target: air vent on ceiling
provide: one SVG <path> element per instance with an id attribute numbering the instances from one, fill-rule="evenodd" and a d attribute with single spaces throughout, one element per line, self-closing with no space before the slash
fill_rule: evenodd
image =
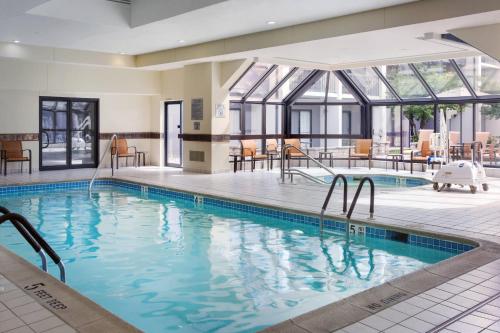
<path id="1" fill-rule="evenodd" d="M 105 0 L 108 1 L 122 4 L 131 5 L 132 0 Z"/>

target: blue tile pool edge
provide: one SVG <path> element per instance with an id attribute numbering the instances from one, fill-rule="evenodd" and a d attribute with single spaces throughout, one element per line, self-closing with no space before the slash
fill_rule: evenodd
<path id="1" fill-rule="evenodd" d="M 219 198 L 209 195 L 173 190 L 160 186 L 108 178 L 95 180 L 94 185 L 98 187 L 109 186 L 128 189 L 178 199 L 193 201 L 204 204 L 241 211 L 263 216 L 275 218 L 286 221 L 319 227 L 319 217 L 305 213 L 296 213 L 263 206 L 256 204 L 245 203 L 233 200 Z M 431 236 L 388 229 L 381 227 L 369 225 L 361 221 L 339 221 L 331 219 L 324 219 L 324 230 L 335 232 L 347 232 L 348 225 L 364 226 L 364 233 L 366 237 L 399 241 L 401 237 L 406 238 L 404 242 L 411 245 L 459 254 L 469 251 L 477 247 L 477 245 L 467 244 L 457 241 L 448 240 Z M 88 189 L 90 180 L 78 180 L 76 181 L 66 181 L 50 183 L 42 183 L 0 186 L 0 197 L 18 194 L 23 194 L 35 191 L 73 189 Z"/>

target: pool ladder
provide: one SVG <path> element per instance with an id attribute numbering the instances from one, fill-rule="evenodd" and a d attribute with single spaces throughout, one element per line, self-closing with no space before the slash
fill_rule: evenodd
<path id="1" fill-rule="evenodd" d="M 322 207 L 320 215 L 320 232 L 324 231 L 323 230 L 324 224 L 324 214 L 336 185 L 337 181 L 340 179 L 343 183 L 343 214 L 347 214 L 347 219 L 350 220 L 363 186 L 367 181 L 370 185 L 370 206 L 369 211 L 370 215 L 370 219 L 373 219 L 374 209 L 374 202 L 375 186 L 373 180 L 369 177 L 364 177 L 361 179 L 354 197 L 348 212 L 347 211 L 347 195 L 348 185 L 346 176 L 341 174 L 337 174 L 334 178 L 332 182 Z"/>
<path id="2" fill-rule="evenodd" d="M 17 230 L 30 245 L 40 257 L 42 262 L 42 271 L 47 272 L 47 267 L 46 252 L 55 264 L 59 267 L 60 275 L 60 280 L 65 283 L 66 277 L 64 264 L 61 259 L 48 243 L 42 237 L 25 217 L 19 214 L 10 212 L 7 208 L 0 206 L 0 224 L 1 224 L 9 220 Z"/>

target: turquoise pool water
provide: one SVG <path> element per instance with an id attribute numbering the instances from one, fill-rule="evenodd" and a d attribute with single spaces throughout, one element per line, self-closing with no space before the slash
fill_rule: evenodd
<path id="1" fill-rule="evenodd" d="M 0 205 L 25 215 L 60 255 L 66 264 L 68 284 L 89 298 L 146 332 L 252 332 L 335 301 L 450 257 L 453 253 L 383 239 L 346 236 L 342 233 L 328 235 L 320 240 L 317 227 L 205 204 L 195 204 L 192 200 L 174 199 L 154 194 L 114 187 L 98 188 L 91 198 L 85 190 L 46 190 L 36 193 L 20 193 L 0 196 Z M 0 243 L 38 265 L 39 260 L 11 225 L 0 225 Z M 50 271 L 57 277 L 58 270 L 51 265 Z"/>
<path id="2" fill-rule="evenodd" d="M 374 182 L 376 188 L 404 188 L 420 186 L 431 184 L 433 183 L 428 180 L 422 178 L 410 177 L 399 176 L 385 175 L 368 175 Z M 353 186 L 357 186 L 364 175 L 346 175 L 349 185 Z M 329 175 L 322 178 L 327 182 L 332 183 L 334 176 Z"/>

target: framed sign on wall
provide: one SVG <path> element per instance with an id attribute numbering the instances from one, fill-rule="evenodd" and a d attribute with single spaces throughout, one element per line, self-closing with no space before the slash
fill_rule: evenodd
<path id="1" fill-rule="evenodd" d="M 203 98 L 195 98 L 191 99 L 191 120 L 195 120 L 195 121 L 199 120 L 203 120 Z"/>

